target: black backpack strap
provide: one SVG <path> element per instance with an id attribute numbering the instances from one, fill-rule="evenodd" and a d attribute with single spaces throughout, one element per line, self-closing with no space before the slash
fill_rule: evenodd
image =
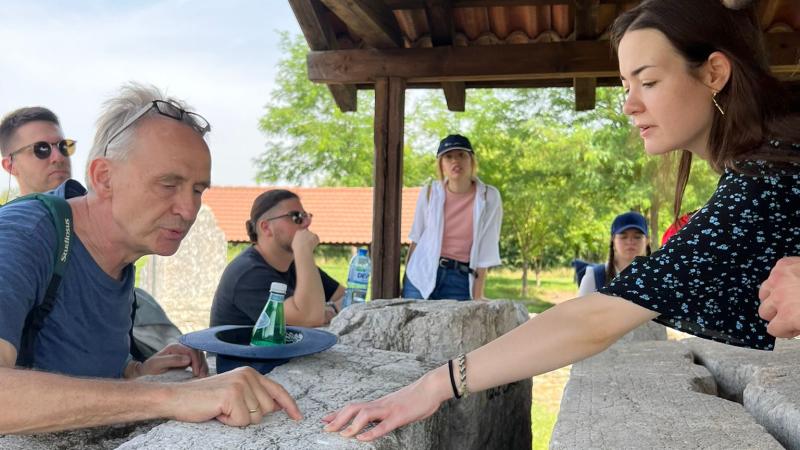
<path id="1" fill-rule="evenodd" d="M 31 310 L 26 318 L 17 360 L 17 365 L 23 367 L 32 367 L 34 363 L 34 343 L 39 332 L 44 325 L 44 321 L 54 308 L 56 295 L 68 263 L 72 242 L 73 230 L 72 211 L 66 200 L 60 197 L 44 194 L 31 194 L 16 199 L 8 204 L 24 201 L 35 200 L 41 201 L 49 211 L 56 230 L 57 245 L 54 257 L 53 273 L 44 296 L 42 302 Z"/>
<path id="2" fill-rule="evenodd" d="M 138 361 L 143 362 L 148 358 L 142 351 L 137 344 L 137 342 L 134 337 L 133 332 L 135 321 L 136 312 L 139 307 L 135 288 L 132 294 L 133 299 L 131 313 L 131 327 L 129 331 L 130 353 L 134 360 Z"/>
<path id="3" fill-rule="evenodd" d="M 595 282 L 596 290 L 598 290 L 606 285 L 606 268 L 605 264 L 595 264 L 592 265 Z"/>

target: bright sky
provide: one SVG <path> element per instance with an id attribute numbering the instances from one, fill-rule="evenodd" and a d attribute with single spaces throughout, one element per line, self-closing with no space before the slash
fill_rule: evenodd
<path id="1" fill-rule="evenodd" d="M 273 85 L 276 65 L 279 59 L 278 30 L 301 33 L 287 0 L 69 0 L 0 0 L 0 116 L 21 106 L 46 105 L 59 116 L 66 136 L 78 140 L 78 150 L 73 159 L 73 177 L 83 182 L 86 159 L 94 134 L 94 124 L 103 101 L 114 94 L 119 86 L 130 80 L 153 84 L 175 97 L 185 100 L 212 123 L 212 131 L 208 136 L 212 154 L 212 184 L 217 185 L 255 185 L 251 160 L 264 149 L 264 139 L 257 126 Z M 4 172 L 0 189 L 5 189 L 9 175 Z"/>

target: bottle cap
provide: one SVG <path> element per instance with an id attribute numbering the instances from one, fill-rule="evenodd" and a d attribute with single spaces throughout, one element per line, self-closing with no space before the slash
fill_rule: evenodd
<path id="1" fill-rule="evenodd" d="M 287 285 L 283 283 L 277 282 L 272 282 L 270 288 L 270 292 L 281 294 L 284 296 L 287 290 Z"/>
<path id="2" fill-rule="evenodd" d="M 359 256 L 367 256 L 367 249 L 365 248 L 359 248 L 357 252 Z"/>

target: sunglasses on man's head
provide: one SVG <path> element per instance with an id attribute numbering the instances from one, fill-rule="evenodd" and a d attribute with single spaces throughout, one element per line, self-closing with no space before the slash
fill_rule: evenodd
<path id="1" fill-rule="evenodd" d="M 266 221 L 270 221 L 286 217 L 290 217 L 294 224 L 301 225 L 306 219 L 311 220 L 313 216 L 313 214 L 302 211 L 291 211 L 285 214 L 265 219 Z"/>
<path id="2" fill-rule="evenodd" d="M 12 157 L 19 153 L 32 149 L 33 154 L 39 159 L 45 160 L 49 158 L 53 147 L 56 147 L 61 154 L 65 157 L 68 157 L 74 154 L 76 149 L 76 141 L 71 139 L 62 139 L 62 140 L 50 143 L 45 141 L 36 142 L 25 146 L 10 153 L 8 157 Z"/>
<path id="3" fill-rule="evenodd" d="M 199 133 L 203 135 L 210 131 L 210 125 L 206 119 L 200 115 L 191 111 L 187 111 L 170 101 L 158 100 L 154 100 L 147 104 L 128 120 L 113 134 L 109 138 L 104 149 L 103 156 L 106 157 L 108 152 L 108 145 L 134 123 L 147 114 L 150 110 L 154 109 L 161 115 L 180 121 L 189 125 Z"/>

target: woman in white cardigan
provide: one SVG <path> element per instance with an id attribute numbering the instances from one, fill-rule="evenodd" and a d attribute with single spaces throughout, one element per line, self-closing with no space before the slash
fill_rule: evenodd
<path id="1" fill-rule="evenodd" d="M 409 237 L 412 242 L 408 254 L 402 294 L 403 298 L 471 300 L 483 298 L 487 271 L 489 267 L 500 265 L 499 238 L 502 219 L 502 204 L 500 195 L 496 188 L 485 184 L 476 177 L 477 161 L 469 139 L 460 135 L 449 135 L 441 141 L 437 153 L 439 179 L 422 188 L 417 202 L 414 220 Z"/>

